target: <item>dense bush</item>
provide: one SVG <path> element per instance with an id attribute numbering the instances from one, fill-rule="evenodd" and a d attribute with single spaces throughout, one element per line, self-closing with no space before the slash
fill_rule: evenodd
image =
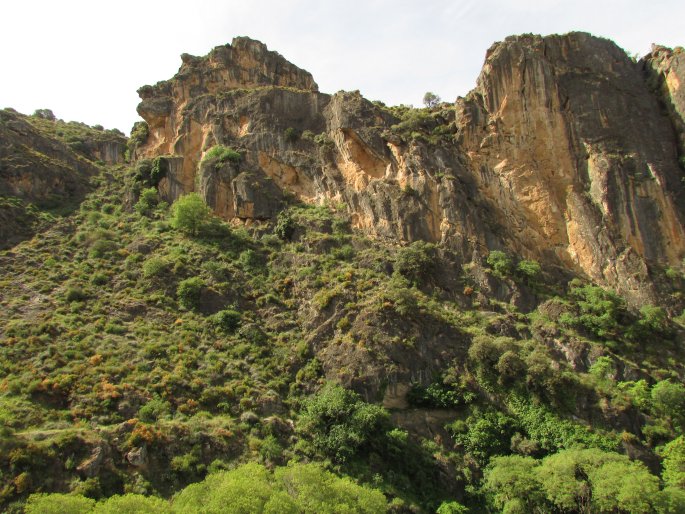
<path id="1" fill-rule="evenodd" d="M 384 428 L 387 428 L 388 413 L 379 406 L 365 403 L 357 394 L 338 385 L 327 384 L 319 393 L 311 397 L 305 402 L 303 414 L 298 425 L 298 431 L 306 438 L 310 440 L 314 450 L 339 463 L 343 463 L 351 459 L 363 448 L 368 448 L 376 438 L 382 437 Z"/>
<path id="2" fill-rule="evenodd" d="M 432 271 L 434 267 L 436 256 L 436 248 L 434 244 L 421 241 L 415 241 L 409 245 L 400 249 L 397 253 L 394 264 L 394 270 L 414 284 L 422 283 Z"/>
<path id="3" fill-rule="evenodd" d="M 496 274 L 501 277 L 506 277 L 511 276 L 513 264 L 511 259 L 505 252 L 498 250 L 493 250 L 488 255 L 486 262 Z"/>
<path id="4" fill-rule="evenodd" d="M 135 155 L 135 150 L 140 146 L 146 143 L 149 136 L 149 126 L 145 121 L 134 122 L 131 132 L 131 134 L 127 142 L 126 153 L 125 157 L 127 161 L 132 160 Z"/>
<path id="5" fill-rule="evenodd" d="M 615 335 L 619 327 L 619 321 L 625 311 L 625 303 L 619 296 L 598 286 L 581 284 L 579 281 L 573 280 L 570 285 L 569 295 L 573 298 L 578 309 L 578 313 L 576 317 L 568 313 L 561 314 L 560 320 L 563 324 L 580 326 L 597 336 L 601 338 L 609 338 Z"/>
<path id="6" fill-rule="evenodd" d="M 229 147 L 226 147 L 222 145 L 216 145 L 208 150 L 204 155 L 202 161 L 211 160 L 216 160 L 218 165 L 227 162 L 237 163 L 241 161 L 242 157 L 241 153 Z"/>
<path id="7" fill-rule="evenodd" d="M 139 214 L 143 215 L 149 215 L 152 210 L 158 205 L 159 201 L 158 193 L 156 188 L 147 188 L 142 190 L 138 201 L 134 207 Z"/>
<path id="8" fill-rule="evenodd" d="M 223 332 L 228 333 L 232 333 L 239 328 L 242 316 L 239 312 L 231 309 L 227 309 L 218 312 L 211 316 L 210 320 L 214 327 Z"/>
<path id="9" fill-rule="evenodd" d="M 169 262 L 165 259 L 157 257 L 151 257 L 144 262 L 142 268 L 144 278 L 150 278 L 155 277 L 161 274 L 169 268 Z"/>
<path id="10" fill-rule="evenodd" d="M 518 262 L 516 269 L 517 274 L 522 277 L 525 281 L 529 283 L 533 283 L 540 277 L 542 270 L 541 266 L 537 261 L 533 260 L 527 260 L 525 259 Z"/>
<path id="11" fill-rule="evenodd" d="M 177 298 L 180 306 L 186 309 L 191 310 L 197 308 L 199 305 L 202 290 L 205 285 L 204 281 L 198 277 L 191 277 L 180 282 L 177 288 Z"/>

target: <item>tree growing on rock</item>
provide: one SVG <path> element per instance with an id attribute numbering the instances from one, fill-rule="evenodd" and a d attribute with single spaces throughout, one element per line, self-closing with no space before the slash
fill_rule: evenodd
<path id="1" fill-rule="evenodd" d="M 441 101 L 441 99 L 437 94 L 430 92 L 426 92 L 423 98 L 423 102 L 426 107 L 429 108 L 433 108 L 437 106 Z"/>

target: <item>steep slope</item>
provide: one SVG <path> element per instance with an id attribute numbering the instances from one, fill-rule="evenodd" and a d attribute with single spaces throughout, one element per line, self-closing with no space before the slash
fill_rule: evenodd
<path id="1" fill-rule="evenodd" d="M 490 48 L 476 90 L 456 102 L 425 110 L 367 102 L 358 92 L 319 94 L 311 76 L 257 42 L 241 37 L 203 57 L 184 56 L 180 72 L 172 80 L 141 89 L 140 111 L 150 123 L 136 125 L 126 147 L 131 163 L 122 163 L 123 139 L 113 132 L 10 111 L 0 111 L 1 190 L 7 203 L 41 219 L 0 254 L 0 510 L 17 514 L 29 510 L 171 512 L 269 510 L 263 505 L 313 510 L 383 512 L 412 512 L 477 512 L 685 512 L 685 487 L 680 470 L 685 459 L 685 276 L 680 265 L 681 172 L 675 167 L 679 130 L 679 51 L 659 48 L 636 64 L 612 43 L 583 34 L 513 37 Z M 627 293 L 632 303 L 598 283 Z M 627 109 L 643 118 L 639 123 L 624 114 Z"/>
<path id="2" fill-rule="evenodd" d="M 167 199 L 198 189 L 216 212 L 226 218 L 270 219 L 279 211 L 284 193 L 312 203 L 345 202 L 355 226 L 377 236 L 438 242 L 459 251 L 467 262 L 474 250 L 501 248 L 518 255 L 572 270 L 618 290 L 636 303 L 658 299 L 651 275 L 662 266 L 679 266 L 685 251 L 683 232 L 684 201 L 675 129 L 646 80 L 643 69 L 612 42 L 581 33 L 560 36 L 520 36 L 492 46 L 475 90 L 452 106 L 444 105 L 435 110 L 387 109 L 364 100 L 358 93 L 339 93 L 332 96 L 318 93 L 309 75 L 290 66 L 275 67 L 264 45 L 241 38 L 204 58 L 187 58 L 176 78 L 152 88 L 142 87 L 139 112 L 151 125 L 151 136 L 139 154 L 150 157 L 170 154 L 167 178 L 159 185 Z M 244 155 L 241 163 L 202 163 L 203 155 L 216 144 L 235 148 Z M 682 72 L 674 60 L 660 60 L 668 84 L 676 84 Z M 220 64 L 237 71 L 215 73 L 219 51 L 231 56 Z M 667 88 L 662 92 L 677 103 L 679 94 Z"/>
<path id="3" fill-rule="evenodd" d="M 66 123 L 60 120 L 42 118 L 38 116 L 28 117 L 9 109 L 0 111 L 0 248 L 9 247 L 21 240 L 31 236 L 42 220 L 49 222 L 52 213 L 63 213 L 75 209 L 90 189 L 89 181 L 98 171 L 98 163 L 111 164 L 122 162 L 126 140 L 122 134 L 111 131 L 97 130 L 79 123 Z"/>

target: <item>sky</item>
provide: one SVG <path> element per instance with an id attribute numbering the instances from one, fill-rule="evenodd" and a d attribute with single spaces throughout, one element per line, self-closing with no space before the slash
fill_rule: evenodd
<path id="1" fill-rule="evenodd" d="M 140 86 L 171 78 L 181 66 L 180 54 L 204 55 L 216 46 L 231 42 L 236 35 L 258 39 L 296 65 L 311 72 L 323 93 L 358 89 L 369 100 L 380 100 L 389 105 L 406 104 L 421 105 L 424 92 L 432 91 L 448 102 L 466 94 L 475 84 L 489 46 L 511 34 L 532 33 L 545 35 L 580 30 L 611 39 L 632 55 L 649 53 L 652 42 L 669 46 L 685 46 L 685 0 L 577 0 L 573 1 L 551 0 L 350 0 L 334 2 L 323 0 L 162 0 L 86 0 L 24 0 L 0 2 L 0 67 L 0 108 L 11 107 L 28 115 L 40 108 L 51 108 L 58 118 L 117 128 L 127 133 L 138 118 L 135 109 L 139 101 L 136 91 Z"/>

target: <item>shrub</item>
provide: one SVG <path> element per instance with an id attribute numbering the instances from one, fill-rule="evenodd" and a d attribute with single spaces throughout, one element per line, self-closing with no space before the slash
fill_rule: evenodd
<path id="1" fill-rule="evenodd" d="M 497 275 L 502 278 L 509 276 L 512 271 L 512 262 L 510 257 L 505 252 L 498 250 L 493 250 L 488 255 L 486 262 Z"/>
<path id="2" fill-rule="evenodd" d="M 94 258 L 102 258 L 108 255 L 117 250 L 117 244 L 113 241 L 108 240 L 104 239 L 99 239 L 91 245 L 89 253 L 89 257 Z"/>
<path id="3" fill-rule="evenodd" d="M 149 136 L 149 127 L 147 123 L 143 121 L 139 121 L 134 123 L 130 136 L 127 142 L 125 156 L 127 161 L 132 159 L 135 154 L 135 150 L 140 146 L 146 143 Z"/>
<path id="4" fill-rule="evenodd" d="M 142 215 L 147 215 L 159 204 L 159 199 L 157 189 L 153 187 L 144 189 L 140 194 L 139 200 L 134 207 L 137 212 Z"/>
<path id="5" fill-rule="evenodd" d="M 625 303 L 619 296 L 598 286 L 590 285 L 582 285 L 574 279 L 570 285 L 569 295 L 574 299 L 579 310 L 579 316 L 575 319 L 567 313 L 562 314 L 560 321 L 565 324 L 582 326 L 592 333 L 601 338 L 608 338 L 614 335 L 619 327 L 619 317 L 625 312 Z"/>
<path id="6" fill-rule="evenodd" d="M 193 236 L 199 235 L 211 217 L 211 211 L 204 201 L 198 194 L 193 192 L 182 196 L 176 200 L 172 206 L 172 213 L 170 222 L 172 227 Z"/>
<path id="7" fill-rule="evenodd" d="M 239 328 L 242 317 L 239 312 L 231 309 L 223 310 L 216 313 L 210 317 L 210 321 L 216 329 L 226 333 L 232 333 Z"/>
<path id="8" fill-rule="evenodd" d="M 66 291 L 65 296 L 65 300 L 68 302 L 83 301 L 88 297 L 85 293 L 80 287 L 74 286 L 69 286 Z"/>
<path id="9" fill-rule="evenodd" d="M 222 145 L 216 145 L 208 150 L 205 154 L 202 159 L 203 162 L 209 160 L 216 160 L 218 165 L 228 162 L 239 163 L 242 158 L 242 154 L 229 147 L 226 147 Z"/>
<path id="10" fill-rule="evenodd" d="M 168 401 L 166 401 L 158 397 L 157 397 L 150 400 L 138 410 L 138 418 L 142 421 L 149 423 L 153 423 L 170 414 L 171 407 Z"/>
<path id="11" fill-rule="evenodd" d="M 180 282 L 177 288 L 177 298 L 181 307 L 190 310 L 198 307 L 201 295 L 202 289 L 205 285 L 204 281 L 198 277 L 192 277 Z"/>
<path id="12" fill-rule="evenodd" d="M 464 403 L 462 395 L 457 391 L 437 381 L 425 387 L 419 384 L 414 384 L 407 394 L 407 400 L 409 404 L 417 407 L 438 408 L 454 408 Z"/>
<path id="13" fill-rule="evenodd" d="M 540 265 L 537 261 L 533 260 L 524 260 L 526 259 L 520 261 L 517 265 L 516 270 L 519 275 L 525 280 L 530 283 L 534 282 L 540 275 L 542 270 Z"/>
<path id="14" fill-rule="evenodd" d="M 157 157 L 153 160 L 150 175 L 150 180 L 153 185 L 158 185 L 162 178 L 164 178 L 168 172 L 168 162 L 166 158 L 162 157 Z"/>
<path id="15" fill-rule="evenodd" d="M 169 262 L 162 258 L 155 257 L 151 257 L 143 263 L 142 269 L 144 278 L 151 278 L 159 275 L 165 271 L 169 266 Z"/>
<path id="16" fill-rule="evenodd" d="M 294 232 L 296 227 L 296 223 L 289 211 L 282 211 L 277 218 L 276 224 L 274 228 L 274 234 L 282 240 L 289 240 L 292 236 Z"/>
<path id="17" fill-rule="evenodd" d="M 284 132 L 284 136 L 286 141 L 290 143 L 292 143 L 296 142 L 299 138 L 299 133 L 296 129 L 292 127 L 288 127 Z"/>
<path id="18" fill-rule="evenodd" d="M 434 244 L 421 241 L 415 241 L 408 246 L 401 248 L 396 255 L 394 265 L 394 271 L 405 277 L 412 283 L 417 284 L 427 277 L 433 271 L 436 254 L 436 248 Z"/>

